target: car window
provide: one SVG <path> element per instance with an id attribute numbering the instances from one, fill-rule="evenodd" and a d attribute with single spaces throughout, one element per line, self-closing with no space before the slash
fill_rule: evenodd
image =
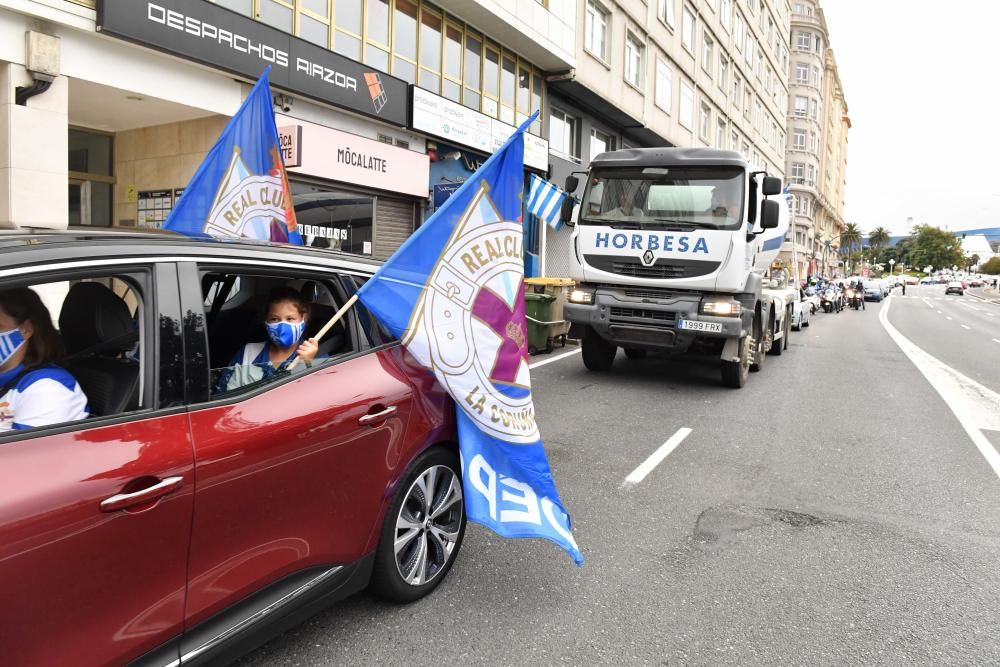
<path id="1" fill-rule="evenodd" d="M 359 300 L 354 307 L 356 313 L 363 332 L 370 344 L 374 346 L 379 346 L 399 341 L 396 337 L 392 336 L 378 321 Z M 344 285 L 350 297 L 367 282 L 368 276 L 344 276 Z"/>
<path id="2" fill-rule="evenodd" d="M 312 346 L 302 344 L 316 335 L 337 311 L 346 299 L 334 280 L 292 275 L 282 276 L 203 271 L 201 281 L 206 314 L 210 368 L 210 390 L 213 398 L 236 396 L 289 377 L 335 361 L 362 349 L 355 337 L 351 325 L 353 314 L 343 318 Z"/>
<path id="3" fill-rule="evenodd" d="M 0 433 L 45 427 L 97 417 L 116 416 L 146 407 L 150 397 L 146 387 L 144 344 L 146 337 L 145 300 L 134 275 L 117 274 L 74 280 L 62 280 L 0 287 L 0 373 Z"/>

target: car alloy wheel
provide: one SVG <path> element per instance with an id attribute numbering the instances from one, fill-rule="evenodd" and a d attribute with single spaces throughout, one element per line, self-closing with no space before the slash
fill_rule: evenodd
<path id="1" fill-rule="evenodd" d="M 428 583 L 441 573 L 451 558 L 459 539 L 464 509 L 461 482 L 455 473 L 448 467 L 439 465 L 428 468 L 421 473 L 409 488 L 397 515 L 393 545 L 397 570 L 404 581 L 412 586 L 419 586 Z"/>

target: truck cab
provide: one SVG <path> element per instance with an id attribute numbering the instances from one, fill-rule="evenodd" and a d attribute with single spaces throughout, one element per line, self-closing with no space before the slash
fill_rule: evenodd
<path id="1" fill-rule="evenodd" d="M 577 284 L 564 311 L 573 324 L 574 334 L 582 338 L 584 362 L 592 370 L 604 370 L 612 364 L 618 346 L 631 358 L 641 358 L 648 351 L 686 352 L 694 346 L 717 348 L 722 360 L 724 385 L 743 386 L 748 371 L 762 363 L 764 335 L 760 325 L 762 303 L 760 261 L 780 250 L 783 232 L 767 245 L 759 237 L 779 226 L 780 180 L 751 170 L 741 153 L 704 148 L 646 148 L 602 153 L 591 162 L 578 210 L 565 206 L 562 217 L 575 226 L 570 247 L 571 276 Z M 573 175 L 566 182 L 570 193 L 580 186 Z"/>

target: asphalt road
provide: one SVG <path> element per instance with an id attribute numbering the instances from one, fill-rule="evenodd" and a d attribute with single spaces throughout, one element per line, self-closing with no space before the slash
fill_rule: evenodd
<path id="1" fill-rule="evenodd" d="M 554 474 L 587 561 L 581 569 L 549 542 L 501 539 L 471 524 L 457 564 L 433 596 L 410 606 L 391 606 L 364 594 L 342 602 L 241 660 L 240 665 L 689 664 L 707 665 L 842 664 L 998 664 L 1000 652 L 1000 481 L 947 405 L 879 323 L 880 305 L 870 304 L 866 312 L 821 313 L 739 391 L 720 387 L 716 361 L 706 358 L 626 360 L 621 353 L 608 374 L 587 373 L 577 354 L 533 370 L 536 406 Z M 927 288 L 932 308 L 919 299 L 892 297 L 889 319 L 914 342 L 993 388 L 1000 383 L 999 344 L 991 342 L 986 327 L 999 318 L 937 299 L 934 288 Z M 692 432 L 638 484 L 625 484 L 625 478 L 682 427 Z M 960 314 L 973 330 L 952 326 Z"/>

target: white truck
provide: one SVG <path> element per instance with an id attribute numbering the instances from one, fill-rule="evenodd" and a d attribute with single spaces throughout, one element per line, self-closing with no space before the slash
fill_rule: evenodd
<path id="1" fill-rule="evenodd" d="M 588 370 L 608 370 L 621 346 L 630 359 L 643 358 L 647 351 L 686 352 L 692 348 L 707 349 L 719 355 L 723 385 L 742 388 L 751 370 L 760 370 L 777 334 L 785 335 L 786 304 L 763 291 L 762 276 L 780 250 L 789 218 L 779 179 L 751 169 L 740 153 L 704 148 L 646 148 L 607 152 L 592 159 L 578 210 L 568 196 L 561 212 L 564 221 L 575 226 L 570 247 L 571 277 L 577 282 L 563 311 L 572 325 L 571 335 L 582 339 L 582 358 Z M 576 174 L 566 178 L 566 191 L 573 194 L 580 184 Z"/>

